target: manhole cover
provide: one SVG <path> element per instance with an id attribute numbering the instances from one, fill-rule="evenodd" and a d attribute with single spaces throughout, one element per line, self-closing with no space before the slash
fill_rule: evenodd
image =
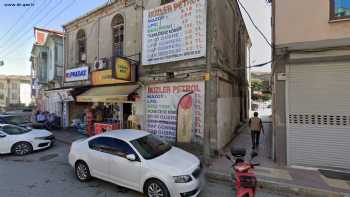
<path id="1" fill-rule="evenodd" d="M 46 155 L 39 158 L 41 159 L 38 160 L 43 161 L 47 161 L 52 159 L 58 156 L 58 154 L 48 154 L 50 155 Z"/>

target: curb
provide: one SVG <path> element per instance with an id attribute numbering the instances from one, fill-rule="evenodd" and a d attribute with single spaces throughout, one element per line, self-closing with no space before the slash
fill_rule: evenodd
<path id="1" fill-rule="evenodd" d="M 342 193 L 325 190 L 310 187 L 306 187 L 290 184 L 283 183 L 267 180 L 261 179 L 261 177 L 258 181 L 258 187 L 264 189 L 275 191 L 275 192 L 286 193 L 297 196 L 319 197 L 350 197 L 350 193 Z M 232 183 L 232 181 L 231 176 L 219 172 L 211 171 L 207 171 L 205 176 L 209 179 L 227 182 Z"/>

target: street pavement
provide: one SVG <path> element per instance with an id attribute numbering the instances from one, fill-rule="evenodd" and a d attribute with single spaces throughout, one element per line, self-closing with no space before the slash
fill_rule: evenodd
<path id="1" fill-rule="evenodd" d="M 13 197 L 72 197 L 84 196 L 85 197 L 139 197 L 143 195 L 100 180 L 95 179 L 87 183 L 81 183 L 76 179 L 72 169 L 67 162 L 67 156 L 69 149 L 69 145 L 57 142 L 54 147 L 22 157 L 18 157 L 10 155 L 0 155 L 0 196 Z M 207 183 L 200 197 L 211 197 L 215 196 L 226 197 L 233 197 L 235 194 L 230 184 L 218 182 L 211 182 Z M 258 190 L 257 197 L 275 197 L 288 196 Z"/>

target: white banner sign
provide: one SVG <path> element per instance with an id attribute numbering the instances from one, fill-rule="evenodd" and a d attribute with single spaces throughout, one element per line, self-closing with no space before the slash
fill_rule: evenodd
<path id="1" fill-rule="evenodd" d="M 193 142 L 197 142 L 202 139 L 204 131 L 204 103 L 205 95 L 204 82 L 185 82 L 183 83 L 172 83 L 153 85 L 147 87 L 146 112 L 146 117 L 147 131 L 159 136 L 164 139 L 170 141 L 174 141 L 184 143 Z"/>
<path id="2" fill-rule="evenodd" d="M 65 80 L 66 82 L 77 81 L 88 80 L 89 76 L 89 67 L 87 66 L 83 66 L 85 67 L 80 67 L 68 70 L 66 70 L 65 75 Z"/>
<path id="3" fill-rule="evenodd" d="M 206 0 L 178 0 L 153 9 L 144 11 L 144 16 L 142 60 L 142 65 L 149 65 L 195 58 L 206 56 Z"/>

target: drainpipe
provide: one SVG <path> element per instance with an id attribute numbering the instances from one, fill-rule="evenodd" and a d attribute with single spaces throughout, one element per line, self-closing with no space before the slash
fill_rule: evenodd
<path id="1" fill-rule="evenodd" d="M 207 2 L 207 6 L 206 11 L 207 9 L 206 26 L 206 32 L 207 36 L 206 41 L 206 57 L 207 73 L 209 76 L 208 82 L 207 80 L 205 83 L 205 91 L 211 82 L 212 79 L 211 78 L 212 67 L 210 63 L 209 57 L 210 51 L 209 49 L 210 47 L 208 43 L 209 43 L 209 38 L 210 38 L 208 34 L 209 34 L 209 17 L 210 8 L 209 10 L 211 0 L 208 0 Z M 206 128 L 208 125 L 204 125 L 204 134 L 203 145 L 204 161 L 206 165 L 209 165 L 210 159 L 210 153 L 211 149 L 210 144 L 210 134 L 211 130 L 209 125 L 209 128 Z M 210 93 L 207 91 L 206 91 L 205 102 L 206 108 L 205 106 L 205 111 L 207 111 L 208 105 L 211 99 L 208 99 L 209 96 L 206 95 Z"/>

